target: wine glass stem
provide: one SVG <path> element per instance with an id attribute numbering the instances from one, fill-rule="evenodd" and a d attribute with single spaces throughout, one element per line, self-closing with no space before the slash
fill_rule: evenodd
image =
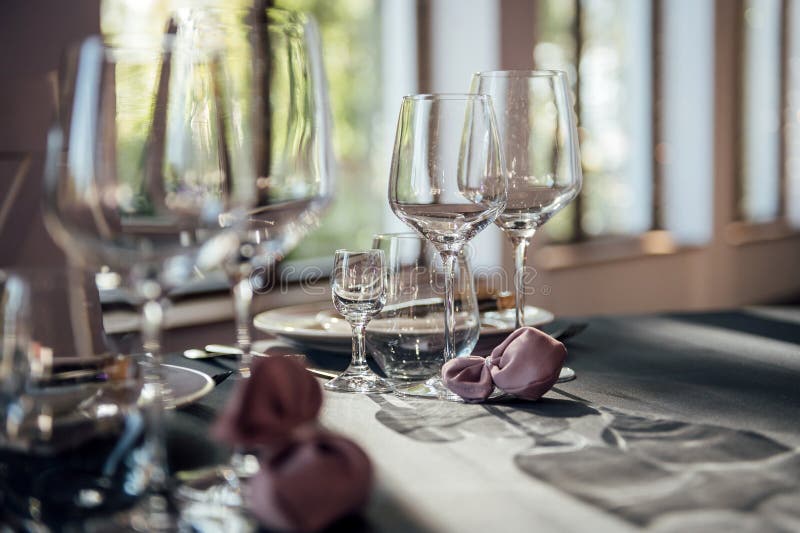
<path id="1" fill-rule="evenodd" d="M 525 301 L 526 289 L 525 285 L 526 263 L 527 249 L 530 242 L 530 237 L 512 237 L 511 240 L 514 248 L 515 262 L 515 274 L 514 278 L 516 314 L 515 319 L 515 327 L 519 328 L 525 325 Z"/>
<path id="2" fill-rule="evenodd" d="M 445 336 L 444 359 L 445 363 L 455 357 L 455 307 L 454 300 L 455 268 L 458 252 L 447 250 L 441 252 L 442 260 L 444 265 L 445 281 L 445 290 L 444 311 L 445 319 L 444 330 Z"/>
<path id="3" fill-rule="evenodd" d="M 147 298 L 141 310 L 142 320 L 142 335 L 143 347 L 147 355 L 144 377 L 148 389 L 152 395 L 151 402 L 147 410 L 149 421 L 148 439 L 152 455 L 151 462 L 153 469 L 150 480 L 151 504 L 162 508 L 154 510 L 163 513 L 168 513 L 164 499 L 168 492 L 168 470 L 164 416 L 166 400 L 164 391 L 165 381 L 161 343 L 164 319 L 164 308 L 161 298 L 161 291 L 156 282 L 148 281 Z"/>
<path id="4" fill-rule="evenodd" d="M 362 319 L 357 321 L 351 321 L 352 335 L 352 354 L 351 367 L 362 368 L 366 367 L 365 331 L 367 323 L 367 320 Z"/>
<path id="5" fill-rule="evenodd" d="M 250 376 L 250 367 L 252 363 L 252 342 L 251 325 L 250 321 L 252 308 L 253 292 L 250 278 L 246 275 L 241 275 L 235 281 L 232 288 L 236 326 L 236 332 L 237 346 L 242 352 L 238 358 L 238 375 L 245 378 Z"/>

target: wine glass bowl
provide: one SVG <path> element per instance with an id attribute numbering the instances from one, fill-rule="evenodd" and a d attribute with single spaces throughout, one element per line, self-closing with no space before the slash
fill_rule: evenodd
<path id="1" fill-rule="evenodd" d="M 473 77 L 472 90 L 492 97 L 508 172 L 508 201 L 505 209 L 495 222 L 510 235 L 531 238 L 536 230 L 570 202 L 580 191 L 582 178 L 577 149 L 577 139 L 569 89 L 566 74 L 560 71 L 495 71 L 478 73 Z"/>
<path id="2" fill-rule="evenodd" d="M 458 253 L 469 240 L 494 221 L 507 205 L 507 182 L 505 166 L 490 96 L 477 94 L 410 95 L 403 99 L 398 122 L 390 174 L 389 199 L 392 210 L 400 219 L 433 244 L 440 253 L 445 267 L 444 344 L 443 363 L 455 357 L 454 267 Z M 420 385 L 395 387 L 398 393 L 459 401 L 459 397 L 449 391 L 437 376 Z"/>
<path id="3" fill-rule="evenodd" d="M 225 145 L 220 142 L 220 110 L 214 97 L 214 69 L 218 67 L 218 57 L 168 36 L 163 43 L 142 43 L 128 47 L 111 46 L 92 36 L 69 57 L 63 82 L 64 94 L 59 120 L 49 133 L 45 195 L 45 220 L 49 231 L 73 261 L 91 270 L 106 266 L 121 272 L 129 272 L 132 266 L 147 264 L 164 276 L 163 285 L 176 285 L 188 279 L 196 262 L 220 256 L 209 251 L 232 243 L 218 236 L 231 228 L 220 227 L 220 216 L 228 211 L 227 221 L 233 226 L 241 218 L 235 196 L 245 203 L 244 191 L 225 174 Z"/>
<path id="4" fill-rule="evenodd" d="M 392 162 L 389 197 L 392 210 L 400 219 L 434 244 L 438 249 L 455 251 L 494 221 L 505 205 L 506 189 L 503 166 L 491 103 L 486 95 L 413 95 L 404 98 L 399 117 Z"/>

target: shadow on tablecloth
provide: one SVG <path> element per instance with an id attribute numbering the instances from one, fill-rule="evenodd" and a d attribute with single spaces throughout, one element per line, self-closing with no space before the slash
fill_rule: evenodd
<path id="1" fill-rule="evenodd" d="M 800 455 L 798 451 L 767 436 L 753 431 L 646 416 L 592 405 L 564 392 L 565 399 L 549 397 L 536 402 L 472 405 L 412 399 L 399 401 L 375 395 L 371 398 L 380 406 L 375 419 L 385 426 L 413 440 L 432 444 L 458 441 L 479 435 L 502 439 L 530 439 L 531 446 L 509 458 L 521 472 L 640 527 L 660 531 L 732 530 L 741 531 L 800 531 Z M 503 460 L 501 455 L 493 454 L 494 460 Z"/>

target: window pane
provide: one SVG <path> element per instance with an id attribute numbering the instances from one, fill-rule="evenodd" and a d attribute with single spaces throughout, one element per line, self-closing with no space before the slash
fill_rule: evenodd
<path id="1" fill-rule="evenodd" d="M 671 0 L 662 4 L 662 46 L 664 51 L 661 68 L 662 112 L 660 159 L 663 173 L 662 199 L 663 225 L 677 243 L 699 245 L 707 243 L 712 237 L 713 214 L 714 94 L 714 27 L 714 0 Z"/>
<path id="2" fill-rule="evenodd" d="M 786 55 L 787 82 L 786 109 L 785 121 L 786 127 L 786 197 L 787 217 L 791 225 L 796 228 L 800 228 L 800 33 L 800 0 L 791 0 L 788 4 L 787 18 L 788 22 L 788 51 Z"/>
<path id="3" fill-rule="evenodd" d="M 576 67 L 577 45 L 575 35 L 573 31 L 577 12 L 577 2 L 560 0 L 545 0 L 538 3 L 537 29 L 537 42 L 534 48 L 534 63 L 536 68 L 543 69 L 556 69 L 566 71 L 571 84 L 574 90 L 577 77 Z M 576 231 L 576 204 L 573 202 L 550 220 L 544 227 L 544 231 L 552 241 L 563 242 L 574 240 L 577 236 Z M 582 126 L 579 116 L 579 127 Z"/>
<path id="4" fill-rule="evenodd" d="M 584 184 L 581 203 L 580 227 L 587 236 L 614 234 L 636 234 L 650 229 L 652 222 L 652 24 L 651 2 L 638 0 L 584 0 L 578 3 L 559 0 L 546 0 L 540 4 L 539 40 L 534 52 L 537 67 L 563 69 L 569 71 L 574 82 L 577 71 L 577 87 Z M 547 227 L 552 238 L 562 239 L 575 237 L 569 225 L 575 214 L 566 211 L 561 217 L 556 217 Z M 579 60 L 575 55 L 580 40 Z"/>
<path id="5" fill-rule="evenodd" d="M 276 6 L 312 13 L 319 24 L 333 117 L 333 132 L 337 166 L 335 198 L 319 228 L 310 234 L 289 257 L 293 259 L 320 257 L 330 257 L 337 248 L 369 247 L 373 234 L 380 230 L 386 193 L 384 180 L 376 179 L 376 172 L 386 173 L 388 169 L 376 168 L 375 153 L 382 138 L 378 131 L 380 108 L 380 25 L 379 0 L 277 0 Z"/>
<path id="6" fill-rule="evenodd" d="M 740 212 L 745 220 L 760 222 L 774 220 L 780 213 L 780 130 L 781 82 L 781 0 L 746 0 L 744 4 L 744 16 L 743 121 L 742 125 L 743 153 L 742 196 L 740 200 Z"/>

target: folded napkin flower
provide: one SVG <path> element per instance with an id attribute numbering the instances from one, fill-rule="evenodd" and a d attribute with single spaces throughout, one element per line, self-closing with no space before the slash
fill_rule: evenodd
<path id="1" fill-rule="evenodd" d="M 321 431 L 306 436 L 280 453 L 262 461 L 260 472 L 249 480 L 248 507 L 255 517 L 269 529 L 300 531 L 318 531 L 336 520 L 361 508 L 368 500 L 372 479 L 372 468 L 368 457 L 356 444 L 345 438 L 326 432 Z"/>
<path id="2" fill-rule="evenodd" d="M 566 349 L 563 344 L 540 330 L 529 327 L 524 327 L 512 332 L 486 359 L 473 356 L 453 359 L 443 366 L 442 375 L 444 383 L 454 392 L 467 401 L 482 401 L 489 397 L 494 385 L 508 393 L 524 399 L 536 400 L 548 391 L 556 382 L 566 357 Z"/>
<path id="3" fill-rule="evenodd" d="M 255 517 L 267 528 L 296 531 L 318 531 L 339 518 L 356 511 L 367 502 L 372 482 L 372 467 L 366 454 L 352 441 L 320 429 L 317 422 L 322 400 L 320 385 L 302 365 L 292 358 L 276 356 L 254 360 L 250 378 L 241 382 L 212 430 L 215 437 L 229 444 L 258 449 L 260 470 L 248 480 L 247 506 Z"/>
<path id="4" fill-rule="evenodd" d="M 492 351 L 490 357 L 492 378 L 496 386 L 506 392 L 523 399 L 536 400 L 546 393 L 557 381 L 567 353 L 563 344 L 540 330 L 530 327 L 522 327 L 513 332 L 498 346 Z"/>
<path id="5" fill-rule="evenodd" d="M 241 381 L 212 429 L 212 436 L 231 445 L 247 447 L 271 447 L 278 448 L 286 443 L 293 431 L 316 420 L 322 401 L 321 389 L 315 378 L 309 374 L 301 364 L 291 358 L 275 356 L 264 358 L 254 358 L 250 378 Z"/>

